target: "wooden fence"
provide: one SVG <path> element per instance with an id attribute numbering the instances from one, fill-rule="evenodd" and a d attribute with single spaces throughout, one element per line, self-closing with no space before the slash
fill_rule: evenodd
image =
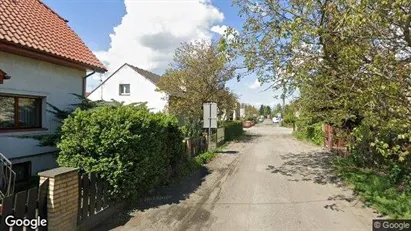
<path id="1" fill-rule="evenodd" d="M 188 158 L 191 158 L 208 151 L 209 148 L 213 148 L 217 147 L 221 145 L 225 142 L 225 128 L 222 127 L 217 129 L 215 133 L 212 134 L 211 146 L 209 146 L 206 136 L 203 136 L 195 138 L 191 138 L 183 140 L 183 145 L 185 153 L 187 153 Z"/>
<path id="2" fill-rule="evenodd" d="M 201 137 L 186 139 L 183 142 L 184 150 L 186 154 L 187 152 L 188 158 L 191 158 L 203 153 L 207 151 L 208 149 L 208 147 L 206 137 L 202 136 Z"/>
<path id="3" fill-rule="evenodd" d="M 109 217 L 119 208 L 123 206 L 122 202 L 115 205 L 109 204 L 107 200 L 107 184 L 101 180 L 97 173 L 92 172 L 80 175 L 79 183 L 78 220 L 78 228 L 84 230 L 88 230 L 97 225 Z"/>
<path id="4" fill-rule="evenodd" d="M 217 147 L 221 145 L 225 142 L 225 128 L 223 127 L 219 128 L 217 128 L 217 131 L 215 135 L 216 136 L 215 140 L 216 144 Z"/>
<path id="5" fill-rule="evenodd" d="M 6 197 L 2 199 L 0 221 L 0 230 L 22 231 L 24 227 L 19 227 L 15 226 L 11 228 L 6 225 L 5 220 L 6 217 L 12 215 L 16 219 L 36 219 L 39 215 L 40 219 L 47 219 L 47 201 L 48 181 L 46 181 L 41 184 L 40 188 L 35 187 L 30 189 L 26 191 L 22 191 L 10 196 Z M 40 227 L 36 230 L 42 231 L 47 230 L 47 227 Z M 34 230 L 29 228 L 24 229 L 27 230 Z"/>

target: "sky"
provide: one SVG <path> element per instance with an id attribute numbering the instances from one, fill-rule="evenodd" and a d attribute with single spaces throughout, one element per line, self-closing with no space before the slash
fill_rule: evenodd
<path id="1" fill-rule="evenodd" d="M 100 79 L 104 79 L 126 62 L 161 75 L 172 61 L 174 50 L 183 42 L 188 42 L 200 39 L 217 39 L 224 33 L 224 29 L 228 26 L 240 31 L 243 23 L 244 19 L 238 16 L 238 8 L 232 6 L 231 0 L 109 0 L 44 0 L 42 1 L 67 20 L 72 29 L 78 34 L 85 43 L 107 67 L 109 72 L 104 75 L 96 74 L 88 78 L 87 91 L 91 91 L 100 84 Z M 281 101 L 272 97 L 280 93 L 267 90 L 268 85 L 260 85 L 255 74 L 242 78 L 239 82 L 235 79 L 227 83 L 228 87 L 239 96 L 239 102 L 252 104 L 258 107 L 262 104 L 273 106 Z"/>

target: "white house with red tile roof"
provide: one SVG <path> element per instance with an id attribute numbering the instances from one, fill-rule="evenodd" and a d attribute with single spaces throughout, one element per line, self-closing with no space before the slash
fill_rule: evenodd
<path id="1" fill-rule="evenodd" d="M 166 109 L 167 102 L 165 93 L 163 93 L 155 90 L 157 89 L 156 83 L 162 78 L 159 75 L 126 63 L 118 69 L 90 93 L 87 97 L 94 101 L 101 100 L 108 101 L 115 100 L 119 102 L 123 102 L 126 104 L 142 102 L 146 102 L 149 109 L 154 112 L 162 112 Z"/>
<path id="2" fill-rule="evenodd" d="M 39 0 L 0 0 L 0 7 L 0 152 L 12 161 L 19 181 L 41 170 L 56 167 L 55 155 L 57 150 L 55 147 L 40 147 L 37 140 L 31 139 L 22 139 L 21 136 L 31 136 L 55 131 L 58 125 L 55 121 L 53 114 L 48 112 L 48 103 L 63 109 L 77 102 L 77 98 L 72 93 L 84 95 L 87 72 L 105 72 L 106 68 L 102 64 L 69 26 L 66 21 Z"/>

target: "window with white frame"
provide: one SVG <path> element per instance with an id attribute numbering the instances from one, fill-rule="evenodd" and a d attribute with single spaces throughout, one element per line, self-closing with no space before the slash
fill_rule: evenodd
<path id="1" fill-rule="evenodd" d="M 119 95 L 130 95 L 130 84 L 120 84 L 119 87 Z"/>

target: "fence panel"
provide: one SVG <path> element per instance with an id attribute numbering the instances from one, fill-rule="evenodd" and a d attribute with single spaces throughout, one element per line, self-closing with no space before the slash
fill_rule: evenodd
<path id="1" fill-rule="evenodd" d="M 15 197 L 15 201 L 14 210 L 15 208 L 14 214 L 16 219 L 24 219 L 25 214 L 27 197 L 27 192 L 25 191 L 21 191 L 23 192 L 18 192 Z M 23 227 L 14 227 L 13 230 L 16 231 L 22 231 L 23 229 Z"/>
<path id="2" fill-rule="evenodd" d="M 82 199 L 81 201 L 82 211 L 81 216 L 81 220 L 85 220 L 88 216 L 89 210 L 89 183 L 88 174 L 84 174 L 82 177 L 82 194 L 80 194 Z"/>
<path id="3" fill-rule="evenodd" d="M 107 193 L 107 184 L 101 179 L 97 173 L 93 172 L 94 173 L 85 173 L 80 176 L 79 199 L 79 209 L 80 211 L 78 217 L 78 228 L 81 229 L 87 230 L 92 228 L 114 214 L 116 210 L 124 205 L 123 203 L 113 204 L 108 204 Z"/>
<path id="4" fill-rule="evenodd" d="M 4 220 L 7 216 L 12 215 L 13 215 L 13 203 L 14 195 L 13 195 L 11 196 L 10 196 L 3 198 L 2 202 L 1 221 L 1 226 L 0 230 L 6 230 L 8 229 L 7 225 L 6 225 Z"/>
<path id="5" fill-rule="evenodd" d="M 206 137 L 202 136 L 201 137 L 186 139 L 183 142 L 184 150 L 187 155 L 189 159 L 207 151 L 208 149 L 208 147 Z"/>
<path id="6" fill-rule="evenodd" d="M 225 135 L 225 129 L 226 128 L 222 127 L 217 129 L 216 138 L 216 142 L 217 146 L 219 146 L 223 144 L 225 140 L 224 141 Z"/>
<path id="7" fill-rule="evenodd" d="M 10 230 L 14 231 L 29 230 L 33 230 L 27 226 L 26 228 L 20 227 L 14 227 L 10 229 L 5 223 L 5 218 L 10 215 L 12 215 L 17 219 L 25 219 L 23 218 L 31 219 L 35 218 L 36 214 L 42 219 L 47 219 L 47 215 L 45 206 L 48 206 L 44 203 L 47 198 L 47 191 L 43 192 L 37 188 L 31 188 L 30 190 L 24 191 L 19 192 L 14 195 L 9 196 L 2 199 L 1 209 L 0 224 L 0 230 Z M 39 227 L 38 230 L 47 230 L 47 227 Z M 48 185 L 47 181 L 44 185 Z"/>
<path id="8" fill-rule="evenodd" d="M 36 215 L 36 211 L 38 194 L 38 190 L 37 188 L 33 188 L 29 190 L 28 189 L 27 210 L 27 216 L 25 216 L 29 219 L 34 219 Z M 34 230 L 30 228 L 29 228 L 28 230 Z"/>
<path id="9" fill-rule="evenodd" d="M 97 181 L 97 185 L 96 200 L 96 211 L 100 211 L 103 207 L 103 191 L 102 193 L 103 187 L 102 182 Z"/>
<path id="10" fill-rule="evenodd" d="M 90 193 L 89 199 L 90 197 L 89 214 L 91 215 L 95 213 L 96 193 L 96 177 L 97 179 L 96 173 L 91 173 L 90 176 L 90 189 L 89 193 Z"/>

